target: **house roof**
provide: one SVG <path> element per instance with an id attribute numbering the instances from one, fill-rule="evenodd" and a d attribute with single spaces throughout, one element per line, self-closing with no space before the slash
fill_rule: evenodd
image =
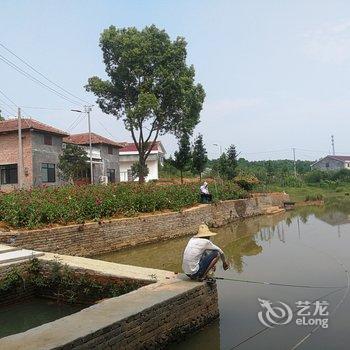
<path id="1" fill-rule="evenodd" d="M 80 134 L 74 134 L 64 138 L 64 142 L 73 144 L 82 145 L 88 145 L 89 143 L 89 133 L 82 133 Z M 91 138 L 92 144 L 101 144 L 110 145 L 121 148 L 123 147 L 124 143 L 115 142 L 115 141 L 109 139 L 97 134 L 93 133 L 91 133 Z"/>
<path id="2" fill-rule="evenodd" d="M 343 156 L 333 155 L 329 155 L 325 157 L 328 158 L 326 157 L 334 159 L 344 162 L 347 161 L 350 161 L 350 156 Z"/>
<path id="3" fill-rule="evenodd" d="M 42 131 L 53 134 L 65 136 L 69 134 L 61 130 L 40 122 L 34 119 L 28 118 L 22 118 L 21 121 L 21 129 L 24 130 L 33 130 Z M 11 132 L 18 131 L 18 120 L 17 118 L 15 119 L 9 119 L 2 121 L 0 121 L 0 133 L 7 133 Z"/>
<path id="4" fill-rule="evenodd" d="M 138 151 L 135 144 L 133 143 L 126 143 L 128 142 L 124 143 L 124 147 L 118 152 L 122 153 L 138 153 Z M 152 146 L 152 148 L 151 152 L 153 152 L 166 153 L 164 148 L 160 141 L 156 141 Z"/>
<path id="5" fill-rule="evenodd" d="M 350 162 L 350 156 L 346 156 L 332 155 L 328 155 L 324 157 L 312 164 L 310 165 L 313 166 L 317 164 L 323 160 L 327 158 L 333 159 L 344 163 L 346 162 Z"/>

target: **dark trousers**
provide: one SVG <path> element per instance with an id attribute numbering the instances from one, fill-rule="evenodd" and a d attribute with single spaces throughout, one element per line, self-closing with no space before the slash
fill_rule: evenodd
<path id="1" fill-rule="evenodd" d="M 208 203 L 212 202 L 212 195 L 210 194 L 201 193 L 200 195 L 201 197 L 201 203 Z"/>

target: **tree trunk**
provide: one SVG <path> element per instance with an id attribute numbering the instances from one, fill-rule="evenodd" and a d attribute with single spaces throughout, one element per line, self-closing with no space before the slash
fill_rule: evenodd
<path id="1" fill-rule="evenodd" d="M 145 181 L 145 177 L 144 173 L 145 165 L 144 155 L 140 154 L 139 157 L 139 167 L 140 165 L 139 172 L 139 184 L 143 184 Z"/>
<path id="2" fill-rule="evenodd" d="M 200 171 L 199 175 L 200 177 L 200 183 L 202 180 L 202 173 Z"/>
<path id="3" fill-rule="evenodd" d="M 182 185 L 183 183 L 183 172 L 184 171 L 180 170 L 181 182 Z"/>

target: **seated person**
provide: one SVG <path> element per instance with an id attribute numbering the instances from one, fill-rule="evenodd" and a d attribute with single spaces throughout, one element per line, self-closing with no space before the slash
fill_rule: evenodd
<path id="1" fill-rule="evenodd" d="M 216 233 L 210 231 L 207 225 L 203 224 L 199 226 L 198 233 L 190 239 L 185 249 L 183 256 L 183 262 L 182 266 L 184 273 L 192 279 L 201 281 L 206 278 L 210 270 L 215 270 L 215 266 L 221 256 L 223 264 L 223 269 L 227 271 L 229 265 L 226 261 L 225 255 L 221 249 L 210 241 L 210 237 L 216 235 Z"/>
<path id="2" fill-rule="evenodd" d="M 212 201 L 212 195 L 209 193 L 208 184 L 207 182 L 204 182 L 202 186 L 200 186 L 200 190 L 201 202 L 203 203 L 207 203 Z"/>

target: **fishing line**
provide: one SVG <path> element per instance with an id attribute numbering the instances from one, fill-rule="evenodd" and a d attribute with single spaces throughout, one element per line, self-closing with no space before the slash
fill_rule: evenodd
<path id="1" fill-rule="evenodd" d="M 345 288 L 348 286 L 323 286 L 303 285 L 290 284 L 280 283 L 270 282 L 260 281 L 246 280 L 229 278 L 219 277 L 213 277 L 214 279 L 219 280 L 228 281 L 239 282 L 255 284 L 268 285 L 274 286 L 291 287 L 300 288 L 321 289 L 334 289 Z"/>
<path id="2" fill-rule="evenodd" d="M 231 350 L 235 349 L 252 339 L 266 331 L 269 330 L 274 329 L 269 327 L 264 327 L 252 335 L 246 338 L 239 343 L 235 345 L 231 348 L 229 349 Z M 330 292 L 318 298 L 311 301 L 311 303 L 313 303 L 327 297 L 340 291 L 346 288 L 347 287 L 344 287 Z M 293 311 L 297 310 L 296 309 L 295 307 Z M 287 317 L 283 318 L 281 319 L 283 320 Z"/>
<path id="3" fill-rule="evenodd" d="M 347 278 L 347 285 L 346 290 L 342 298 L 338 303 L 335 308 L 331 311 L 329 315 L 335 314 L 338 309 L 343 303 L 348 295 L 350 290 L 350 277 L 349 272 L 347 268 L 340 259 L 326 252 L 322 252 L 325 254 L 329 256 L 338 262 L 341 267 L 343 268 Z M 296 343 L 290 350 L 294 350 L 296 349 L 316 332 L 320 327 L 320 325 L 319 325 L 315 327 Z M 316 252 L 317 250 L 313 248 L 306 245 L 305 246 L 315 250 Z"/>
<path id="4" fill-rule="evenodd" d="M 347 268 L 340 259 L 328 253 L 306 245 L 299 242 L 298 244 L 300 244 L 319 253 L 327 255 L 337 262 L 338 265 L 342 267 L 347 277 L 347 285 L 345 286 L 330 292 L 312 301 L 312 303 L 333 294 L 345 289 L 346 290 L 342 298 L 336 306 L 330 313 L 331 314 L 335 313 L 344 301 L 348 295 L 350 291 L 350 277 L 349 272 Z M 235 349 L 252 339 L 266 331 L 273 328 L 266 327 L 261 329 L 252 335 L 246 338 L 231 348 L 229 349 L 231 350 Z M 318 325 L 305 335 L 298 343 L 293 346 L 290 350 L 294 350 L 296 349 L 309 338 L 310 338 L 312 334 L 316 332 L 320 327 L 320 325 Z M 267 283 L 262 282 L 258 283 L 267 285 Z M 250 283 L 254 283 L 257 281 L 250 281 Z M 218 279 L 224 279 L 223 277 Z M 241 281 L 245 282 L 244 280 Z M 241 238 L 241 237 L 236 240 Z M 289 242 L 292 243 L 294 242 Z"/>

